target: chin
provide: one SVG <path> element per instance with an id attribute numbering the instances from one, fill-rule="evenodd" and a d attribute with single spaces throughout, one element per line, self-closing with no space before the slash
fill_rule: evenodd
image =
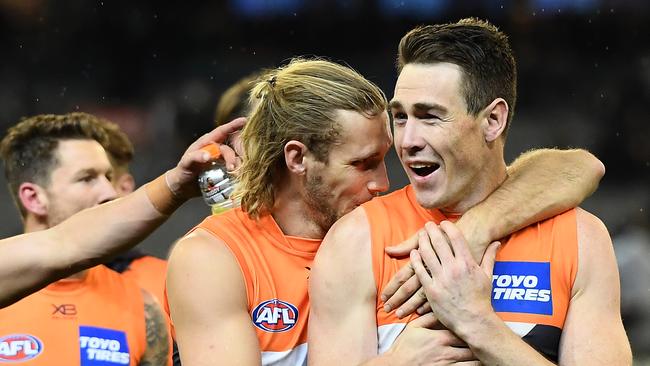
<path id="1" fill-rule="evenodd" d="M 441 207 L 443 203 L 442 197 L 441 197 L 433 192 L 423 191 L 418 191 L 416 188 L 415 192 L 417 201 L 419 205 L 426 209 L 435 209 Z"/>

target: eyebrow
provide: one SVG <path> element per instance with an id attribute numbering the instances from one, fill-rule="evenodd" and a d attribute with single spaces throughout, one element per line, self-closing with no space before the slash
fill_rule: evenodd
<path id="1" fill-rule="evenodd" d="M 401 109 L 402 107 L 401 103 L 398 101 L 393 100 L 391 101 L 390 101 L 388 106 L 389 108 L 389 110 L 394 108 L 398 108 Z"/>
<path id="2" fill-rule="evenodd" d="M 94 168 L 88 168 L 77 171 L 74 176 L 77 177 L 81 177 L 87 175 L 97 175 L 110 174 L 114 171 L 113 170 L 111 166 L 105 173 L 103 173 L 99 170 Z"/>
<path id="3" fill-rule="evenodd" d="M 352 161 L 364 161 L 369 160 L 375 158 L 377 158 L 381 155 L 377 152 L 371 152 L 364 155 L 353 158 Z"/>
<path id="4" fill-rule="evenodd" d="M 421 102 L 419 103 L 414 103 L 413 108 L 417 111 L 424 111 L 435 110 L 441 113 L 446 114 L 448 111 L 448 109 L 441 105 L 436 103 L 427 103 Z M 396 108 L 397 109 L 404 109 L 401 103 L 398 101 L 393 100 L 389 104 L 390 109 Z"/>

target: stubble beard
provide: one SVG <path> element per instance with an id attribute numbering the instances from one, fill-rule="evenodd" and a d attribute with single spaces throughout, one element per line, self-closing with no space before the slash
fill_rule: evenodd
<path id="1" fill-rule="evenodd" d="M 307 177 L 306 188 L 305 186 L 306 194 L 305 200 L 307 204 L 308 212 L 310 219 L 316 223 L 323 231 L 325 233 L 329 230 L 334 223 L 338 220 L 339 216 L 333 204 L 335 200 L 327 188 L 323 183 L 323 178 L 319 175 L 315 175 Z"/>

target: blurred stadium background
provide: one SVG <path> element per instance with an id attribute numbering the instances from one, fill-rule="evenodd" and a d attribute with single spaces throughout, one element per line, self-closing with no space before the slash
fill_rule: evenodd
<path id="1" fill-rule="evenodd" d="M 135 144 L 136 156 L 132 169 L 139 184 L 149 180 L 171 166 L 194 138 L 212 128 L 217 97 L 233 82 L 258 68 L 277 66 L 295 55 L 317 55 L 348 64 L 382 87 L 390 99 L 396 77 L 393 65 L 398 41 L 405 32 L 417 24 L 453 21 L 470 15 L 488 19 L 509 34 L 519 65 L 519 96 L 515 120 L 506 146 L 509 162 L 521 152 L 534 147 L 584 147 L 598 156 L 608 169 L 598 191 L 583 205 L 603 219 L 613 236 L 621 271 L 624 320 L 633 344 L 637 364 L 647 364 L 650 348 L 650 81 L 650 2 L 643 0 L 281 0 L 240 0 L 175 2 L 0 0 L 0 128 L 2 134 L 22 117 L 42 113 L 62 113 L 84 111 L 100 115 L 120 124 Z M 142 244 L 143 249 L 164 258 L 171 243 L 210 212 L 199 199 L 185 205 L 170 221 Z M 0 238 L 21 233 L 21 223 L 6 189 L 0 189 Z M 392 188 L 403 186 L 407 181 L 393 152 L 388 160 Z"/>

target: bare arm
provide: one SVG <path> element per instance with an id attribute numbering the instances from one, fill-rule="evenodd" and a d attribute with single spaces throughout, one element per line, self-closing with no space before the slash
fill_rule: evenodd
<path id="1" fill-rule="evenodd" d="M 561 365 L 632 365 L 632 360 L 630 346 L 622 324 L 620 309 L 620 284 L 618 271 L 611 240 L 606 228 L 598 218 L 583 210 L 578 210 L 578 216 L 579 264 L 569 310 L 561 339 L 559 359 Z"/>
<path id="2" fill-rule="evenodd" d="M 468 366 L 478 364 L 473 355 L 463 342 L 449 331 L 444 329 L 430 330 L 437 321 L 430 314 L 412 321 L 387 351 L 378 357 L 378 332 L 376 318 L 376 287 L 373 276 L 369 227 L 365 213 L 361 207 L 341 219 L 331 228 L 318 251 L 310 277 L 310 291 L 311 309 L 309 323 L 309 365 L 387 365 L 391 366 L 425 364 L 429 365 L 448 364 L 461 361 Z"/>
<path id="3" fill-rule="evenodd" d="M 536 222 L 551 217 L 576 206 L 595 191 L 600 180 L 604 174 L 604 165 L 586 150 L 572 150 L 540 149 L 527 152 L 519 156 L 508 168 L 508 177 L 501 186 L 483 201 L 470 209 L 458 220 L 457 225 L 468 241 L 473 257 L 477 260 L 481 259 L 489 243 Z"/>
<path id="4" fill-rule="evenodd" d="M 334 223 L 326 236 L 317 253 L 310 276 L 310 294 L 311 308 L 309 322 L 309 365 L 358 365 L 377 355 L 377 330 L 375 304 L 376 300 L 376 287 L 374 281 L 371 257 L 369 226 L 363 209 L 358 208 Z"/>
<path id="5" fill-rule="evenodd" d="M 138 366 L 156 366 L 169 365 L 171 362 L 171 354 L 170 350 L 171 340 L 168 330 L 165 317 L 159 304 L 152 295 L 145 291 L 142 291 L 144 300 L 145 314 L 146 344 L 146 350 Z"/>
<path id="6" fill-rule="evenodd" d="M 207 160 L 200 148 L 212 141 L 222 141 L 232 132 L 240 128 L 245 120 L 241 119 L 220 127 L 203 136 L 188 148 L 176 167 L 167 172 L 165 178 L 159 178 L 146 186 L 123 198 L 77 213 L 59 225 L 44 231 L 34 232 L 0 240 L 0 307 L 4 307 L 41 288 L 49 283 L 100 263 L 108 257 L 132 247 L 166 220 L 167 216 L 189 198 L 198 194 L 196 177 L 202 166 Z M 222 153 L 234 162 L 234 153 L 224 148 Z"/>
<path id="7" fill-rule="evenodd" d="M 202 230 L 198 229 L 178 242 L 174 248 L 169 260 L 167 287 L 172 319 L 175 327 L 177 344 L 180 352 L 182 364 L 186 366 L 209 365 L 259 365 L 262 361 L 257 337 L 248 313 L 246 289 L 240 269 L 234 257 L 224 244 Z"/>

